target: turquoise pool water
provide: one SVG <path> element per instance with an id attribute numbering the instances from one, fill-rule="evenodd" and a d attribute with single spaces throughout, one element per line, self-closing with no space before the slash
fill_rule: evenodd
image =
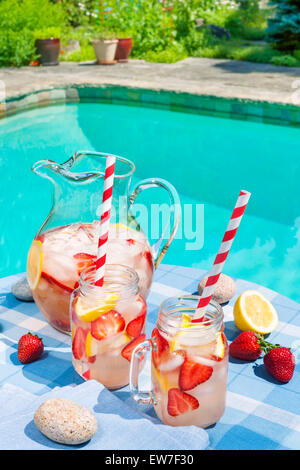
<path id="1" fill-rule="evenodd" d="M 79 149 L 89 149 L 118 154 L 133 160 L 136 165 L 136 179 L 155 176 L 169 180 L 179 191 L 182 204 L 204 204 L 204 244 L 202 249 L 194 251 L 185 250 L 186 239 L 175 239 L 163 262 L 210 269 L 240 188 L 253 192 L 250 202 L 225 267 L 225 273 L 262 284 L 300 302 L 300 193 L 299 189 L 300 165 L 300 129 L 153 109 L 101 104 L 82 103 L 77 105 L 61 105 L 29 111 L 4 120 L 0 122 L 0 277 L 25 270 L 27 252 L 34 235 L 48 214 L 51 204 L 50 183 L 33 174 L 29 169 L 36 160 L 47 158 L 62 162 Z"/>

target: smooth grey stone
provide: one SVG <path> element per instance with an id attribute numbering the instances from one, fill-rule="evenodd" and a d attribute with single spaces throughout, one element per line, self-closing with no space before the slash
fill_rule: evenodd
<path id="1" fill-rule="evenodd" d="M 214 300 L 218 303 L 221 304 L 225 303 L 231 299 L 235 295 L 236 291 L 236 287 L 235 283 L 232 278 L 222 273 L 221 274 L 215 288 L 214 292 L 212 296 L 212 300 Z M 205 276 L 200 282 L 198 286 L 198 291 L 201 296 L 208 276 Z"/>
<path id="2" fill-rule="evenodd" d="M 97 418 L 85 407 L 70 400 L 58 398 L 53 398 L 45 401 L 36 411 L 34 415 L 34 423 L 41 432 L 50 439 L 56 442 L 63 444 L 74 445 L 81 444 L 88 441 L 94 436 L 98 428 Z"/>
<path id="3" fill-rule="evenodd" d="M 32 294 L 32 292 L 29 286 L 28 281 L 26 277 L 24 277 L 16 282 L 16 283 L 12 285 L 12 289 L 11 290 L 14 296 L 19 300 L 29 302 L 33 302 L 34 300 Z"/>

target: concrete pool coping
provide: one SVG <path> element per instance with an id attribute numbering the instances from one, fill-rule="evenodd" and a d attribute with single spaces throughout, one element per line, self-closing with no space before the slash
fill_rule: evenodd
<path id="1" fill-rule="evenodd" d="M 174 64 L 164 64 L 150 63 L 140 60 L 131 60 L 126 64 L 118 64 L 112 67 L 99 66 L 92 62 L 82 63 L 62 62 L 58 67 L 38 67 L 6 68 L 0 69 L 0 84 L 5 95 L 0 104 L 0 118 L 28 109 L 36 107 L 62 103 L 77 103 L 83 101 L 98 102 L 162 108 L 170 110 L 206 114 L 217 116 L 300 127 L 300 119 L 300 68 L 279 67 L 267 64 L 256 64 L 248 62 L 213 59 L 189 58 Z"/>

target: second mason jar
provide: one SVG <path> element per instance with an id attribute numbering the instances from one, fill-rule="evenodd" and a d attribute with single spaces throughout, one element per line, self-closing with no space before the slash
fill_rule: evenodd
<path id="1" fill-rule="evenodd" d="M 81 273 L 78 287 L 72 294 L 70 306 L 70 319 L 72 331 L 72 361 L 75 369 L 85 380 L 96 379 L 108 388 L 113 389 L 122 387 L 128 384 L 131 355 L 135 347 L 141 342 L 145 340 L 146 316 L 147 309 L 145 300 L 139 293 L 138 284 L 139 280 L 135 271 L 128 267 L 120 265 L 107 265 L 103 287 L 94 286 L 95 276 L 95 267 L 88 268 Z"/>
<path id="2" fill-rule="evenodd" d="M 223 314 L 221 306 L 215 302 L 211 301 L 206 310 L 205 316 L 201 322 L 194 323 L 193 319 L 199 300 L 199 296 L 183 296 L 166 299 L 161 305 L 156 326 L 153 331 L 151 340 L 146 340 L 135 349 L 131 362 L 130 387 L 133 398 L 140 403 L 152 403 L 156 413 L 163 423 L 174 426 L 193 425 L 205 428 L 219 420 L 224 412 L 227 383 L 228 355 L 228 345 L 223 329 Z M 151 373 L 152 389 L 148 392 L 139 390 L 138 381 L 141 363 L 144 359 L 146 351 L 151 351 Z"/>

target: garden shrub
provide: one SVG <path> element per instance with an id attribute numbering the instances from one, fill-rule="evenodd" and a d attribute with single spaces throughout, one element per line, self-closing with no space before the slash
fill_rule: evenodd
<path id="1" fill-rule="evenodd" d="M 62 0 L 62 6 L 69 25 L 73 27 L 84 26 L 88 25 L 93 19 L 92 13 L 93 13 L 96 6 L 95 0 Z"/>
<path id="2" fill-rule="evenodd" d="M 36 39 L 42 39 L 56 38 L 60 38 L 61 34 L 61 29 L 57 27 L 48 27 L 46 28 L 33 30 L 33 37 Z"/>
<path id="3" fill-rule="evenodd" d="M 270 63 L 274 57 L 278 54 L 273 50 L 267 47 L 249 46 L 234 52 L 232 58 L 236 60 L 241 60 L 260 63 Z"/>
<path id="4" fill-rule="evenodd" d="M 195 31 L 188 36 L 183 40 L 183 43 L 190 56 L 198 56 L 194 54 L 198 52 L 202 49 L 212 48 L 221 44 L 219 39 L 214 36 L 208 28 L 203 27 L 199 31 Z"/>
<path id="5" fill-rule="evenodd" d="M 35 41 L 33 36 L 31 32 L 26 30 L 19 31 L 15 32 L 10 30 L 0 30 L 0 66 L 14 66 L 19 67 L 23 65 L 28 65 L 29 62 L 36 59 Z"/>
<path id="6" fill-rule="evenodd" d="M 229 30 L 233 37 L 237 37 L 249 40 L 260 40 L 265 38 L 266 32 L 267 23 L 266 16 L 261 10 L 251 9 L 246 11 L 242 10 L 232 10 L 230 14 L 227 17 L 224 26 Z"/>
<path id="7" fill-rule="evenodd" d="M 178 43 L 173 43 L 172 47 L 170 46 L 163 50 L 159 51 L 149 51 L 141 57 L 149 62 L 166 63 L 173 63 L 182 60 L 188 56 L 186 51 L 183 46 Z"/>
<path id="8" fill-rule="evenodd" d="M 280 66 L 285 66 L 294 67 L 298 66 L 299 62 L 298 62 L 297 58 L 290 55 L 281 55 L 277 56 L 274 56 L 271 61 L 272 64 Z"/>
<path id="9" fill-rule="evenodd" d="M 77 62 L 81 62 L 94 60 L 96 59 L 94 50 L 92 46 L 93 45 L 87 45 L 85 46 L 81 46 L 81 48 L 72 52 L 68 55 L 66 60 L 63 53 L 62 56 L 61 54 L 60 60 L 64 61 L 65 60 Z"/>
<path id="10" fill-rule="evenodd" d="M 36 37 L 34 31 L 39 30 L 40 35 L 45 28 L 62 26 L 65 22 L 65 15 L 62 7 L 60 3 L 53 3 L 49 0 L 2 0 L 0 3 L 0 66 L 17 66 L 28 65 L 30 61 L 37 59 L 34 43 Z"/>
<path id="11" fill-rule="evenodd" d="M 30 31 L 46 27 L 61 26 L 65 23 L 65 15 L 62 7 L 60 3 L 54 3 L 49 0 L 2 0 L 0 3 L 0 29 L 12 30 L 13 32 L 25 30 L 26 29 Z"/>

